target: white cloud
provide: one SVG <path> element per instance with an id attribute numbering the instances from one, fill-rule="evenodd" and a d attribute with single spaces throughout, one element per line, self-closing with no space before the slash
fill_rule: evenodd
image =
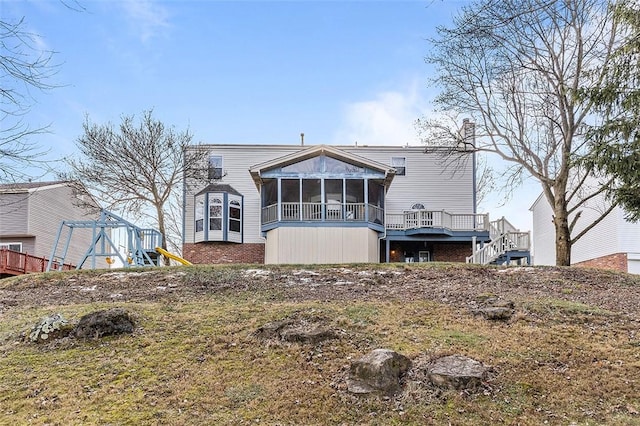
<path id="1" fill-rule="evenodd" d="M 170 27 L 168 20 L 169 14 L 166 8 L 162 7 L 156 2 L 152 0 L 125 0 L 122 4 L 127 18 L 130 22 L 132 26 L 139 34 L 140 39 L 144 42 L 162 34 L 164 30 Z"/>
<path id="2" fill-rule="evenodd" d="M 427 101 L 419 92 L 419 84 L 415 83 L 403 91 L 389 91 L 378 93 L 373 99 L 356 102 L 347 105 L 344 109 L 343 123 L 336 132 L 333 140 L 334 144 L 350 145 L 356 142 L 361 145 L 415 145 L 420 143 L 414 125 L 414 121 L 422 116 L 427 106 Z"/>

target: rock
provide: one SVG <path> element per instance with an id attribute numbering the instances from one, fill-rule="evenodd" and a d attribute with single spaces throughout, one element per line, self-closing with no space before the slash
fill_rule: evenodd
<path id="1" fill-rule="evenodd" d="M 263 339 L 278 339 L 288 342 L 316 344 L 326 340 L 336 338 L 337 334 L 332 330 L 326 327 L 322 327 L 316 323 L 309 323 L 305 321 L 295 321 L 291 319 L 286 320 L 271 322 L 264 325 L 259 328 L 254 332 L 254 336 Z"/>
<path id="2" fill-rule="evenodd" d="M 93 312 L 82 317 L 74 330 L 74 335 L 79 338 L 83 338 L 87 339 L 126 333 L 132 333 L 134 328 L 134 323 L 128 312 L 118 307 L 113 309 Z"/>
<path id="3" fill-rule="evenodd" d="M 482 308 L 477 310 L 476 313 L 483 316 L 485 319 L 492 320 L 506 320 L 510 319 L 513 314 L 513 310 L 508 308 L 502 307 L 488 307 Z"/>
<path id="4" fill-rule="evenodd" d="M 496 297 L 488 297 L 481 300 L 482 306 L 472 312 L 476 315 L 480 315 L 489 320 L 500 320 L 505 321 L 510 319 L 514 312 L 515 303 L 511 301 L 500 299 Z"/>
<path id="5" fill-rule="evenodd" d="M 396 393 L 400 390 L 400 378 L 407 372 L 411 365 L 411 361 L 407 357 L 389 349 L 375 349 L 363 357 L 351 363 L 347 385 L 349 391 L 358 394 L 378 393 L 386 395 L 392 395 Z"/>
<path id="6" fill-rule="evenodd" d="M 452 355 L 433 360 L 427 367 L 427 376 L 432 384 L 441 388 L 456 389 L 472 389 L 481 385 L 486 379 L 490 368 L 478 361 L 462 355 Z"/>

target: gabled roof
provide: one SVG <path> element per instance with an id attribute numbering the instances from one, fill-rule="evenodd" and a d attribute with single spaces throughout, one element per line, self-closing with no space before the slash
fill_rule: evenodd
<path id="1" fill-rule="evenodd" d="M 239 196 L 243 195 L 229 185 L 227 184 L 216 183 L 212 183 L 207 186 L 195 195 L 201 195 L 205 193 L 212 192 L 223 192 Z"/>
<path id="2" fill-rule="evenodd" d="M 324 154 L 330 157 L 356 165 L 368 168 L 382 172 L 385 176 L 385 182 L 388 186 L 395 174 L 395 169 L 388 165 L 371 160 L 361 156 L 344 151 L 335 147 L 324 145 L 316 145 L 300 151 L 264 162 L 250 167 L 249 171 L 256 184 L 259 185 L 261 181 L 261 172 L 267 170 L 277 167 L 282 167 Z"/>

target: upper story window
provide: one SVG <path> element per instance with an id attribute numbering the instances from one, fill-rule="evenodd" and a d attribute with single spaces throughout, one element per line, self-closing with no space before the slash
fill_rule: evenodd
<path id="1" fill-rule="evenodd" d="M 209 179 L 216 180 L 220 180 L 223 176 L 223 157 L 218 155 L 212 155 L 209 157 L 208 168 L 208 175 Z"/>
<path id="2" fill-rule="evenodd" d="M 391 160 L 391 165 L 396 171 L 396 176 L 405 176 L 406 174 L 406 157 L 392 157 Z"/>
<path id="3" fill-rule="evenodd" d="M 424 204 L 422 203 L 414 203 L 411 208 L 411 210 L 424 210 L 425 208 Z"/>

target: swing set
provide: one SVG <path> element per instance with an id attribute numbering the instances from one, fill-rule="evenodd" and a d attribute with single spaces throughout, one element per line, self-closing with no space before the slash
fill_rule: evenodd
<path id="1" fill-rule="evenodd" d="M 147 228 L 140 228 L 112 212 L 102 209 L 99 220 L 65 220 L 61 223 L 47 267 L 46 271 L 60 270 L 58 265 L 64 264 L 68 253 L 74 230 L 79 229 L 90 229 L 92 233 L 91 243 L 81 260 L 77 264 L 76 269 L 81 269 L 86 262 L 90 260 L 90 269 L 96 269 L 97 265 L 96 260 L 102 257 L 108 265 L 112 265 L 119 261 L 124 268 L 131 267 L 159 266 L 161 257 L 157 249 L 161 246 L 162 236 L 158 230 Z"/>

